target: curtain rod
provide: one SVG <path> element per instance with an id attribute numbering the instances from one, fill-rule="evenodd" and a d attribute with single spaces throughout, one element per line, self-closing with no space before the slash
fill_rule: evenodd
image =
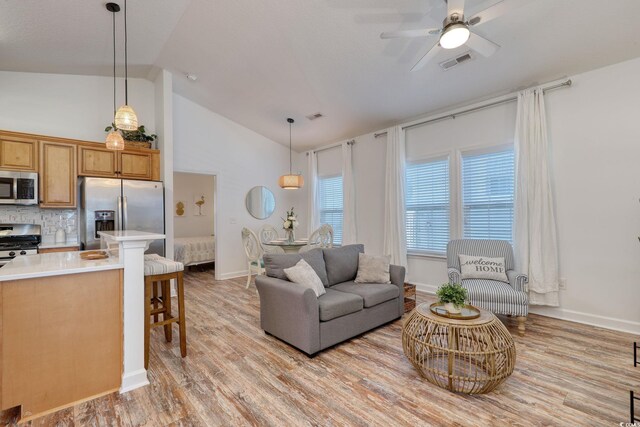
<path id="1" fill-rule="evenodd" d="M 341 146 L 343 142 L 339 142 L 339 143 L 332 144 L 318 149 L 312 150 L 309 151 L 314 152 L 316 153 L 322 151 L 323 151 Z M 355 139 L 352 139 L 345 142 L 349 145 L 352 145 L 356 143 Z M 306 155 L 310 154 L 306 151 Z"/>
<path id="2" fill-rule="evenodd" d="M 504 99 L 488 103 L 454 113 L 448 114 L 431 119 L 414 123 L 401 128 L 404 130 L 450 118 L 454 120 L 456 116 L 470 113 L 482 110 L 506 103 L 512 102 L 517 100 L 517 95 Z M 549 91 L 563 87 L 568 87 L 572 85 L 572 80 L 569 79 L 561 83 L 544 88 L 543 93 Z M 375 139 L 376 138 L 387 134 L 387 130 L 374 134 Z"/>

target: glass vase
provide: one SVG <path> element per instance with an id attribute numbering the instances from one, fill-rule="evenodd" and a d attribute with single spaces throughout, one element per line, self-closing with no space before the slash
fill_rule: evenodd
<path id="1" fill-rule="evenodd" d="M 293 229 L 285 229 L 286 237 L 286 242 L 289 243 L 293 243 L 295 240 L 295 234 Z"/>

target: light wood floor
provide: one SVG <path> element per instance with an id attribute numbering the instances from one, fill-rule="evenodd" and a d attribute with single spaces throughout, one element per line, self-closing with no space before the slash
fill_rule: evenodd
<path id="1" fill-rule="evenodd" d="M 401 346 L 401 321 L 397 321 L 324 352 L 312 359 L 263 332 L 259 326 L 259 302 L 254 288 L 244 290 L 244 279 L 214 282 L 211 271 L 187 273 L 185 282 L 189 357 L 180 359 L 177 339 L 171 344 L 165 343 L 159 327 L 153 331 L 149 374 L 151 385 L 123 395 L 113 394 L 36 420 L 33 425 L 85 426 L 248 425 L 328 425 L 389 426 L 444 425 L 489 426 L 514 425 L 611 426 L 628 421 L 629 389 L 640 390 L 640 370 L 632 367 L 632 335 L 531 315 L 526 336 L 518 337 L 515 319 L 502 319 L 514 336 L 517 348 L 517 362 L 514 374 L 493 392 L 482 396 L 455 395 L 423 381 L 404 357 Z M 15 418 L 15 411 L 0 412 L 0 425 L 11 424 Z M 419 302 L 429 298 L 419 294 Z"/>

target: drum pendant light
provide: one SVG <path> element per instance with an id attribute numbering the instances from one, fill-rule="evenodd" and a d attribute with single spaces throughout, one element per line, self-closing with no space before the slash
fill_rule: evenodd
<path id="1" fill-rule="evenodd" d="M 115 19 L 115 15 L 120 9 L 119 5 L 115 3 L 106 3 L 106 9 L 112 13 L 113 23 L 113 101 L 114 115 L 116 111 L 116 42 Z M 117 127 L 107 134 L 106 141 L 106 148 L 113 150 L 123 150 L 125 144 L 122 136 Z"/>
<path id="2" fill-rule="evenodd" d="M 138 120 L 135 111 L 128 104 L 128 52 L 127 21 L 127 0 L 124 0 L 124 21 L 125 55 L 125 104 L 118 109 L 115 115 L 115 124 L 118 129 L 129 131 L 134 131 L 138 129 Z"/>
<path id="3" fill-rule="evenodd" d="M 304 180 L 302 175 L 296 174 L 292 174 L 292 157 L 291 134 L 291 128 L 294 121 L 291 117 L 286 120 L 289 124 L 290 143 L 289 145 L 290 169 L 288 175 L 282 175 L 279 180 L 279 186 L 285 189 L 298 189 L 302 188 L 304 184 Z"/>

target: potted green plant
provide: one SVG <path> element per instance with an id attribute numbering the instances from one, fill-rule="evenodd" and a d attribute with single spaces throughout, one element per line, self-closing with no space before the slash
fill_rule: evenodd
<path id="1" fill-rule="evenodd" d="M 464 305 L 467 298 L 467 290 L 459 284 L 447 284 L 442 284 L 435 294 L 439 298 L 439 302 L 444 304 L 444 307 L 449 313 L 456 314 L 460 313 Z"/>
<path id="2" fill-rule="evenodd" d="M 146 130 L 144 125 L 140 125 L 136 130 L 132 131 L 128 131 L 120 130 L 125 141 L 129 145 L 137 147 L 151 148 L 152 144 L 157 138 L 157 134 L 147 134 Z M 114 129 L 116 129 L 115 124 L 112 123 L 111 126 L 105 127 L 105 132 L 109 132 Z"/>

